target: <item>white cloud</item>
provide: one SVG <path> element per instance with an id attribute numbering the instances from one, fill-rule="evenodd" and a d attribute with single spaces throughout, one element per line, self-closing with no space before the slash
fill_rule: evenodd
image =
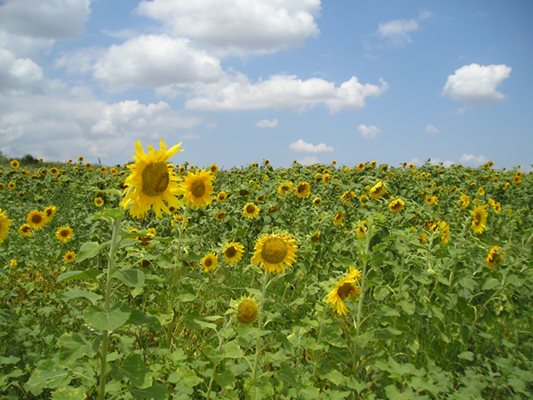
<path id="1" fill-rule="evenodd" d="M 278 125 L 278 121 L 276 118 L 272 119 L 273 120 L 263 119 L 261 120 L 256 123 L 256 126 L 260 128 L 276 128 Z"/>
<path id="2" fill-rule="evenodd" d="M 443 95 L 448 95 L 455 100 L 472 103 L 503 100 L 505 96 L 496 90 L 502 83 L 505 79 L 509 78 L 512 68 L 503 64 L 482 66 L 478 64 L 470 64 L 457 69 L 453 74 L 448 76 L 447 81 L 443 90 Z"/>
<path id="3" fill-rule="evenodd" d="M 367 138 L 371 138 L 371 139 L 375 138 L 382 132 L 378 127 L 373 125 L 359 124 L 357 129 L 362 137 Z"/>
<path id="4" fill-rule="evenodd" d="M 431 124 L 427 124 L 424 128 L 424 131 L 427 133 L 431 134 L 435 134 L 439 133 L 439 129 L 435 127 L 435 126 Z"/>
<path id="5" fill-rule="evenodd" d="M 168 34 L 189 38 L 222 54 L 267 53 L 290 47 L 299 46 L 305 39 L 318 35 L 319 31 L 314 19 L 320 13 L 320 0 L 205 0 L 198 2 L 187 0 L 153 0 L 141 2 L 136 9 L 137 13 L 162 22 Z"/>
<path id="6" fill-rule="evenodd" d="M 299 141 L 294 142 L 289 145 L 290 149 L 295 152 L 320 153 L 327 152 L 331 152 L 335 149 L 332 147 L 322 143 L 315 145 L 306 142 L 301 139 L 297 140 Z"/>
<path id="7" fill-rule="evenodd" d="M 419 22 L 429 19 L 432 15 L 432 13 L 427 11 L 422 11 L 417 18 L 405 19 L 397 19 L 384 22 L 379 24 L 378 29 L 378 35 L 385 39 L 393 46 L 398 47 L 402 47 L 412 42 L 411 33 L 419 30 L 420 28 Z"/>
<path id="8" fill-rule="evenodd" d="M 17 89 L 30 87 L 41 81 L 43 77 L 43 73 L 41 67 L 32 60 L 28 58 L 17 58 L 14 54 L 7 50 L 0 48 L 0 91 L 4 91 L 8 89 Z"/>
<path id="9" fill-rule="evenodd" d="M 105 51 L 104 49 L 93 47 L 95 48 L 86 48 L 69 52 L 62 55 L 55 60 L 54 66 L 57 68 L 63 68 L 69 74 L 74 75 L 91 73 L 96 60 L 103 56 Z"/>
<path id="10" fill-rule="evenodd" d="M 362 84 L 354 77 L 338 86 L 331 82 L 317 78 L 302 80 L 294 76 L 282 75 L 276 75 L 252 84 L 245 75 L 240 74 L 229 78 L 217 85 L 205 86 L 198 90 L 195 96 L 186 103 L 187 108 L 197 110 L 251 110 L 271 108 L 306 110 L 321 104 L 325 106 L 332 112 L 336 112 L 346 109 L 364 108 L 366 96 L 378 96 L 388 89 L 387 82 L 381 81 L 379 86 L 370 84 Z"/>
<path id="11" fill-rule="evenodd" d="M 429 162 L 429 164 L 434 165 L 441 165 L 441 164 L 445 167 L 449 167 L 454 164 L 454 162 L 449 160 L 442 161 L 440 158 L 430 158 L 423 162 L 418 158 L 413 158 L 410 163 L 417 165 L 422 165 L 426 162 Z"/>
<path id="12" fill-rule="evenodd" d="M 482 155 L 478 155 L 470 154 L 463 153 L 459 161 L 462 163 L 477 166 L 486 163 L 488 160 L 488 158 Z"/>
<path id="13" fill-rule="evenodd" d="M 61 39 L 77 35 L 83 32 L 85 23 L 90 13 L 90 0 L 56 0 L 52 1 L 34 0 L 4 0 L 0 8 L 0 25 L 4 29 L 16 34 L 38 38 Z"/>
<path id="14" fill-rule="evenodd" d="M 64 160 L 83 154 L 93 159 L 99 157 L 105 163 L 128 162 L 133 151 L 132 144 L 136 139 L 157 143 L 160 136 L 177 142 L 192 127 L 200 125 L 202 121 L 198 118 L 181 114 L 164 102 L 145 104 L 135 100 L 108 103 L 95 99 L 82 90 L 74 90 L 77 95 L 71 93 L 25 94 L 0 94 L 0 124 L 1 150 L 7 154 L 19 156 L 29 153 L 42 156 L 50 160 Z"/>
<path id="15" fill-rule="evenodd" d="M 132 86 L 149 87 L 157 87 L 174 84 L 192 83 L 198 81 L 211 82 L 221 78 L 222 72 L 219 60 L 204 51 L 193 48 L 187 39 L 177 39 L 162 35 L 144 35 L 129 40 L 120 45 L 112 45 L 94 66 L 94 77 L 106 83 L 113 89 L 124 89 Z"/>

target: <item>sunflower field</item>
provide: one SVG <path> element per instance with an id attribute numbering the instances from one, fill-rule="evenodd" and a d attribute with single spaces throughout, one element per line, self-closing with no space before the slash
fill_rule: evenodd
<path id="1" fill-rule="evenodd" d="M 478 168 L 424 164 L 393 167 L 371 161 L 349 166 L 335 164 L 273 168 L 268 161 L 223 171 L 215 164 L 203 168 L 188 164 L 180 154 L 180 145 L 169 147 L 162 140 L 159 149 L 137 143 L 131 164 L 108 167 L 77 161 L 29 164 L 9 158 L 0 165 L 0 399 L 10 399 L 462 399 L 529 399 L 533 397 L 533 174 L 519 168 L 496 170 L 490 162 Z"/>

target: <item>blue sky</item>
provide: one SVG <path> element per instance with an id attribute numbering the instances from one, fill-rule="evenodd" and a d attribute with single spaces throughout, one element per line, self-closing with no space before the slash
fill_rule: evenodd
<path id="1" fill-rule="evenodd" d="M 423 1 L 368 0 L 196 0 L 120 0 L 0 0 L 0 151 L 14 157 L 29 153 L 56 162 L 83 155 L 87 160 L 109 164 L 129 162 L 136 139 L 157 146 L 161 137 L 170 145 L 181 141 L 185 151 L 172 160 L 206 166 L 214 162 L 225 168 L 269 160 L 276 166 L 285 168 L 295 159 L 305 164 L 336 161 L 343 166 L 371 160 L 398 166 L 401 162 L 479 165 L 491 159 L 499 167 L 527 166 L 533 162 L 533 78 L 533 29 L 530 24 L 533 0 Z"/>

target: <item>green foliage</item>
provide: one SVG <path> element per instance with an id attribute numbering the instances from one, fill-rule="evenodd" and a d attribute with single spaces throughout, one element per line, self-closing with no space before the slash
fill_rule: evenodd
<path id="1" fill-rule="evenodd" d="M 180 209 L 160 219 L 131 220 L 118 206 L 126 168 L 118 167 L 115 175 L 80 163 L 59 165 L 57 175 L 47 167 L 11 170 L 7 161 L 0 176 L 1 207 L 14 222 L 0 250 L 0 398 L 69 399 L 95 398 L 105 392 L 112 399 L 385 399 L 525 399 L 533 397 L 533 329 L 530 305 L 533 300 L 533 216 L 531 209 L 533 174 L 512 170 L 432 166 L 391 168 L 370 164 L 352 168 L 319 165 L 274 169 L 266 165 L 219 171 L 214 182 L 217 191 L 227 192 L 228 197 L 203 209 Z M 296 263 L 279 275 L 266 274 L 250 261 L 260 233 L 287 232 L 295 236 L 298 249 Z M 361 271 L 357 296 L 346 300 L 347 315 L 339 315 L 325 298 L 352 265 Z M 55 204 L 58 213 L 28 238 L 16 232 L 31 209 L 41 210 Z M 248 324 L 240 324 L 235 316 L 243 298 L 253 299 L 259 307 L 258 319 Z M 311 183 L 311 197 L 299 199 L 292 191 L 282 197 L 276 189 L 283 181 Z M 485 231 L 478 236 L 471 231 L 473 207 L 486 204 L 489 215 Z M 231 240 L 244 245 L 244 255 L 237 264 L 225 263 L 222 251 Z M 360 197 L 381 179 L 387 187 L 383 197 L 360 203 Z M 199 260 L 209 252 L 217 253 L 219 268 L 203 273 Z M 64 244 L 55 239 L 56 228 L 67 225 L 74 229 L 74 239 Z M 261 208 L 256 219 L 243 218 L 242 208 L 249 201 Z M 492 246 L 500 246 L 501 259 L 490 269 L 485 260 Z M 391 200 L 400 197 L 405 201 L 405 209 L 395 214 L 387 207 Z M 68 249 L 76 253 L 76 263 L 67 263 L 63 258 Z M 470 204 L 461 207 L 460 194 L 470 195 Z M 105 207 L 94 206 L 94 197 L 104 198 Z M 437 196 L 438 204 L 427 204 L 427 196 Z M 365 233 L 361 236 L 355 228 L 364 221 Z M 445 237 L 442 221 L 449 225 L 449 239 Z M 337 213 L 344 212 L 344 220 L 335 224 Z M 319 205 L 312 204 L 315 197 L 322 199 Z M 353 190 L 353 198 L 342 195 Z"/>

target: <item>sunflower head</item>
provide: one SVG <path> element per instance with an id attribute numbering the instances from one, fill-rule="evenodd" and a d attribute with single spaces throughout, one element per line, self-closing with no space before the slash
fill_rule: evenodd
<path id="1" fill-rule="evenodd" d="M 167 167 L 167 160 L 176 153 L 180 151 L 181 143 L 174 146 L 168 149 L 166 144 L 161 138 L 159 150 L 155 150 L 152 146 L 148 146 L 148 153 L 145 153 L 140 141 L 137 141 L 135 146 L 136 154 L 133 158 L 135 162 L 127 166 L 130 171 L 130 175 L 125 179 L 125 185 L 124 196 L 120 204 L 123 208 L 128 209 L 131 215 L 136 218 L 144 218 L 149 210 L 153 209 L 156 217 L 161 217 L 162 211 L 169 213 L 168 206 L 179 207 L 180 203 L 177 198 L 179 190 L 178 183 L 178 177 L 171 171 Z"/>
<path id="2" fill-rule="evenodd" d="M 46 218 L 47 218 L 49 222 L 55 215 L 57 211 L 57 207 L 53 205 L 48 205 L 44 210 L 45 215 L 46 213 Z"/>
<path id="3" fill-rule="evenodd" d="M 30 225 L 26 223 L 22 225 L 21 225 L 18 230 L 19 234 L 20 234 L 25 237 L 30 237 L 32 234 L 32 229 Z"/>
<path id="4" fill-rule="evenodd" d="M 244 216 L 245 217 L 249 219 L 254 219 L 258 217 L 259 215 L 260 207 L 257 206 L 253 203 L 246 203 L 243 208 L 242 212 Z"/>
<path id="5" fill-rule="evenodd" d="M 48 220 L 45 213 L 41 211 L 35 210 L 33 210 L 28 213 L 27 218 L 27 223 L 33 230 L 37 230 L 42 228 L 46 223 Z"/>
<path id="6" fill-rule="evenodd" d="M 57 240 L 63 243 L 66 243 L 73 239 L 74 232 L 72 228 L 68 226 L 62 226 L 56 230 L 55 235 Z"/>
<path id="7" fill-rule="evenodd" d="M 213 187 L 212 183 L 214 176 L 211 172 L 204 169 L 196 172 L 189 172 L 181 184 L 178 192 L 183 195 L 186 205 L 192 208 L 206 208 L 212 201 Z"/>
<path id="8" fill-rule="evenodd" d="M 483 205 L 478 205 L 472 210 L 471 215 L 472 219 L 471 222 L 471 227 L 474 234 L 478 235 L 483 233 L 486 227 L 488 213 L 487 215 L 487 207 Z"/>
<path id="9" fill-rule="evenodd" d="M 95 206 L 99 207 L 103 206 L 104 202 L 103 198 L 99 196 L 94 198 L 93 202 Z"/>
<path id="10" fill-rule="evenodd" d="M 503 261 L 503 254 L 501 251 L 501 247 L 499 246 L 492 246 L 487 254 L 487 255 L 484 260 L 485 263 L 488 268 L 493 270 L 497 268 Z"/>
<path id="11" fill-rule="evenodd" d="M 398 198 L 391 201 L 388 206 L 389 210 L 394 213 L 398 213 L 402 211 L 404 209 L 405 205 L 404 199 Z"/>
<path id="12" fill-rule="evenodd" d="M 255 243 L 254 254 L 251 260 L 253 264 L 259 265 L 270 273 L 279 273 L 284 272 L 285 268 L 293 265 L 296 259 L 297 246 L 294 237 L 284 233 L 279 234 L 262 234 Z"/>
<path id="13" fill-rule="evenodd" d="M 382 197 L 385 193 L 386 189 L 386 184 L 382 181 L 378 181 L 376 184 L 369 189 L 369 193 L 370 197 L 374 199 L 378 199 Z"/>
<path id="14" fill-rule="evenodd" d="M 295 191 L 295 193 L 296 197 L 301 198 L 307 198 L 310 196 L 311 190 L 311 186 L 308 182 L 304 181 L 305 182 L 301 182 L 296 186 Z"/>
<path id="15" fill-rule="evenodd" d="M 288 181 L 283 181 L 285 182 L 280 183 L 277 188 L 277 192 L 280 197 L 285 197 L 291 191 L 293 186 L 292 182 Z"/>
<path id="16" fill-rule="evenodd" d="M 232 241 L 225 246 L 223 250 L 224 261 L 228 264 L 234 264 L 238 263 L 241 259 L 243 255 L 244 251 L 244 247 L 241 243 Z"/>
<path id="17" fill-rule="evenodd" d="M 239 322 L 243 324 L 249 324 L 255 321 L 257 318 L 259 311 L 258 307 L 256 303 L 253 299 L 249 298 L 245 298 L 239 302 L 237 308 L 236 317 Z"/>
<path id="18" fill-rule="evenodd" d="M 4 210 L 0 209 L 0 244 L 4 241 L 8 234 L 10 225 L 12 224 L 12 221 L 8 218 L 6 213 Z"/>
<path id="19" fill-rule="evenodd" d="M 76 253 L 73 251 L 69 250 L 64 254 L 63 259 L 65 262 L 66 263 L 73 263 L 76 259 Z"/>
<path id="20" fill-rule="evenodd" d="M 213 270 L 217 268 L 218 264 L 217 256 L 214 252 L 210 252 L 204 256 L 200 261 L 200 264 L 204 272 L 208 272 Z"/>
<path id="21" fill-rule="evenodd" d="M 20 162 L 19 161 L 14 159 L 10 161 L 10 166 L 14 169 L 18 169 L 20 165 Z"/>
<path id="22" fill-rule="evenodd" d="M 354 267 L 350 267 L 350 271 L 338 281 L 333 289 L 327 295 L 326 301 L 331 304 L 335 311 L 340 315 L 346 315 L 348 310 L 344 301 L 360 295 L 360 290 L 359 283 L 361 279 L 362 275 L 360 271 Z"/>

